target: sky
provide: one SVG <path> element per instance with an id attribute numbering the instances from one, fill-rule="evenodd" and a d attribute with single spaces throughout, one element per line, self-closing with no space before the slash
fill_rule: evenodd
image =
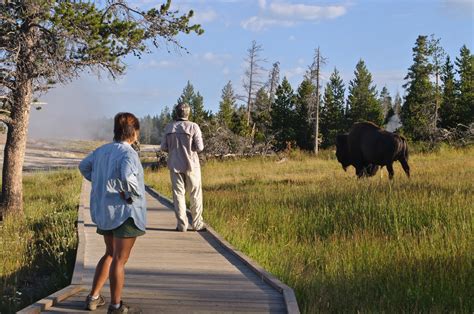
<path id="1" fill-rule="evenodd" d="M 90 73 L 85 73 L 78 79 L 66 85 L 58 85 L 40 99 L 48 103 L 39 111 L 33 110 L 30 122 L 30 135 L 34 137 L 48 137 L 53 136 L 85 138 L 88 132 L 83 127 L 85 120 L 102 116 L 111 117 L 118 112 L 127 111 L 140 116 L 159 114 L 166 106 L 171 107 L 175 104 L 188 80 L 203 97 L 206 109 L 217 113 L 222 89 L 227 82 L 231 81 L 237 94 L 243 94 L 242 82 L 246 65 L 244 60 L 253 39 L 262 46 L 261 57 L 268 61 L 261 66 L 269 70 L 274 62 L 280 61 L 281 77 L 286 76 L 295 91 L 301 82 L 318 46 L 327 61 L 322 73 L 323 87 L 336 67 L 340 73 L 346 86 L 353 79 L 355 66 L 360 59 L 364 60 L 379 92 L 385 85 L 393 97 L 397 92 L 404 96 L 404 78 L 412 62 L 412 49 L 418 35 L 432 35 L 441 39 L 441 45 L 452 59 L 459 56 L 459 50 L 464 43 L 472 52 L 474 47 L 474 0 L 349 0 L 345 1 L 313 0 L 172 0 L 172 7 L 182 12 L 192 9 L 195 13 L 191 23 L 199 23 L 206 32 L 202 35 L 179 35 L 178 40 L 188 51 L 179 51 L 172 47 L 151 48 L 151 53 L 140 58 L 128 57 L 123 61 L 128 65 L 126 74 L 114 81 L 105 75 L 98 77 Z M 160 6 L 165 0 L 128 0 L 132 5 L 142 9 L 147 9 Z M 264 73 L 262 79 L 267 80 L 268 73 Z"/>

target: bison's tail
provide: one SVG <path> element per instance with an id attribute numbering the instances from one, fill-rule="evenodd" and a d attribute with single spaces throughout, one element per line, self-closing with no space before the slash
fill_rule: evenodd
<path id="1" fill-rule="evenodd" d="M 408 145 L 407 141 L 405 137 L 401 136 L 402 144 L 401 151 L 402 155 L 405 159 L 407 162 L 409 158 L 409 154 Z"/>
<path id="2" fill-rule="evenodd" d="M 407 176 L 410 177 L 410 168 L 408 162 L 409 155 L 408 146 L 407 140 L 403 137 L 399 137 L 401 138 L 401 146 L 400 156 L 399 160 Z"/>

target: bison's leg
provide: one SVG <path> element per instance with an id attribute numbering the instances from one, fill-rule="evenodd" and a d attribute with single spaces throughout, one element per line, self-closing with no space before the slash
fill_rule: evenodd
<path id="1" fill-rule="evenodd" d="M 366 167 L 367 175 L 367 176 L 371 177 L 375 175 L 377 172 L 379 168 L 379 166 L 375 164 L 370 164 Z"/>
<path id="2" fill-rule="evenodd" d="M 399 160 L 408 178 L 409 176 L 410 178 L 410 168 L 407 161 L 403 158 Z"/>
<path id="3" fill-rule="evenodd" d="M 394 175 L 393 164 L 391 163 L 389 163 L 386 165 L 389 176 L 389 179 L 392 180 Z"/>
<path id="4" fill-rule="evenodd" d="M 365 176 L 365 170 L 363 166 L 358 166 L 354 167 L 356 168 L 356 174 L 358 178 L 361 178 Z"/>

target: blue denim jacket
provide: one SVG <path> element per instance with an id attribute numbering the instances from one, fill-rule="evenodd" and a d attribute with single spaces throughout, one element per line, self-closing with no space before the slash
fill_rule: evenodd
<path id="1" fill-rule="evenodd" d="M 113 142 L 102 146 L 98 148 L 86 157 L 79 165 L 79 169 L 84 177 L 93 183 L 90 198 L 90 208 L 92 221 L 97 224 L 98 228 L 105 230 L 111 230 L 117 228 L 129 218 L 133 218 L 136 226 L 145 232 L 146 226 L 146 205 L 143 169 L 140 162 L 137 152 L 127 142 Z M 126 199 L 131 198 L 133 203 L 128 204 L 120 194 L 122 191 Z"/>

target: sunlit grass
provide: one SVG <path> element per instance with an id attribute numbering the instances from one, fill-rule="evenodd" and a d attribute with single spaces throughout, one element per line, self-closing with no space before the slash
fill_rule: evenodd
<path id="1" fill-rule="evenodd" d="M 77 208 L 79 201 L 81 179 L 78 171 L 58 171 L 31 174 L 24 177 L 24 197 L 25 215 L 23 219 L 8 216 L 0 226 L 0 313 L 11 313 L 69 284 L 75 259 L 75 251 L 77 244 L 77 237 L 75 224 L 77 219 Z"/>
<path id="2" fill-rule="evenodd" d="M 474 149 L 457 150 L 444 147 L 438 152 L 411 156 L 412 179 L 406 178 L 399 164 L 395 166 L 395 181 L 389 182 L 385 168 L 381 179 L 379 174 L 369 179 L 357 180 L 351 168 L 346 174 L 332 157 L 333 152 L 326 152 L 319 159 L 300 153 L 293 154 L 286 162 L 258 158 L 223 162 L 208 162 L 203 168 L 205 220 L 233 244 L 294 289 L 302 312 L 309 313 L 324 311 L 397 311 L 452 311 L 471 312 L 474 308 L 474 233 Z M 157 172 L 147 172 L 147 182 L 166 195 L 170 195 L 169 172 L 164 169 Z"/>

